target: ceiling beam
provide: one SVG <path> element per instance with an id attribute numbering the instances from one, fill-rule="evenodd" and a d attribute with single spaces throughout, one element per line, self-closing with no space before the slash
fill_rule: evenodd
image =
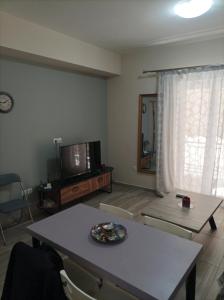
<path id="1" fill-rule="evenodd" d="M 18 56 L 35 59 L 37 63 L 38 60 L 48 62 L 51 64 L 66 66 L 78 71 L 90 73 L 94 73 L 107 76 L 115 76 L 121 74 L 121 58 L 119 54 L 104 49 L 82 41 L 73 38 L 42 26 L 24 20 L 3 12 L 0 12 L 0 41 L 1 53 L 12 55 L 14 54 Z"/>

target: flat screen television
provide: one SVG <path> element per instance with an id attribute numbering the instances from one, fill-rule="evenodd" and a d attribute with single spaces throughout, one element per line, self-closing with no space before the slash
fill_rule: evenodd
<path id="1" fill-rule="evenodd" d="M 92 142 L 88 142 L 66 146 L 62 146 L 60 149 L 61 174 L 64 179 L 69 177 L 78 176 L 86 173 L 90 173 L 95 171 L 101 167 L 101 150 L 100 141 L 96 141 Z"/>

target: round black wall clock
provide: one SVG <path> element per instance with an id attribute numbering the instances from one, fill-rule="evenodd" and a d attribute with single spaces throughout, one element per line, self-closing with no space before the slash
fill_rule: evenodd
<path id="1" fill-rule="evenodd" d="M 11 111 L 13 107 L 14 103 L 14 101 L 11 95 L 5 92 L 0 92 L 0 112 L 3 113 L 7 113 Z"/>

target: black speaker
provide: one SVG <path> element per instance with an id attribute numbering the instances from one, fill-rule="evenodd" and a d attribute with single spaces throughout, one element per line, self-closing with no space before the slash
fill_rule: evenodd
<path id="1" fill-rule="evenodd" d="M 100 141 L 89 142 L 89 148 L 90 158 L 91 168 L 93 171 L 101 168 L 101 146 Z"/>
<path id="2" fill-rule="evenodd" d="M 61 179 L 61 175 L 60 160 L 56 158 L 52 158 L 54 159 L 48 159 L 47 162 L 47 181 L 49 182 L 53 182 L 58 180 Z"/>

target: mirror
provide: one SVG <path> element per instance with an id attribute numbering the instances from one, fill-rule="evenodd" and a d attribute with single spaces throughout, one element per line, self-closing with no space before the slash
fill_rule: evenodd
<path id="1" fill-rule="evenodd" d="M 137 160 L 138 172 L 142 172 L 147 173 L 154 174 L 156 170 L 156 127 L 157 105 L 157 94 L 145 94 L 139 96 L 139 102 L 138 125 L 138 155 Z"/>

